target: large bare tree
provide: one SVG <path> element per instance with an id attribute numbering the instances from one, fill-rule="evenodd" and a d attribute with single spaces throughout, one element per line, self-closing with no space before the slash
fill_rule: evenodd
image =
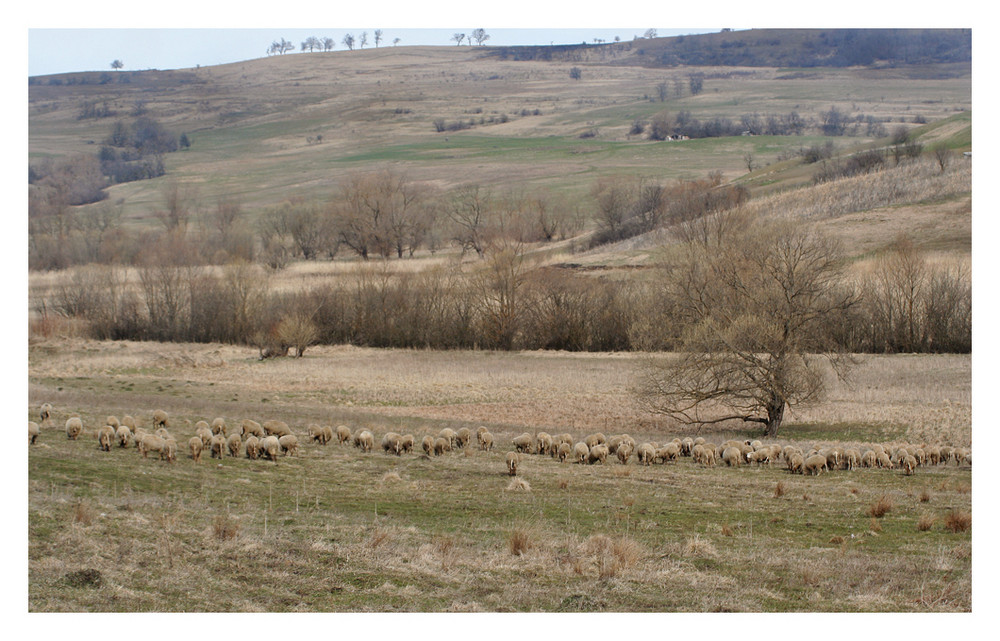
<path id="1" fill-rule="evenodd" d="M 680 239 L 665 267 L 663 291 L 677 327 L 685 328 L 676 335 L 677 353 L 650 357 L 642 373 L 638 393 L 649 409 L 688 424 L 704 424 L 732 420 L 761 423 L 769 437 L 776 435 L 787 407 L 819 399 L 831 364 L 836 375 L 845 376 L 852 360 L 835 351 L 826 326 L 859 302 L 856 295 L 842 286 L 842 258 L 838 245 L 807 225 L 761 219 L 738 208 L 705 216 L 681 225 Z"/>

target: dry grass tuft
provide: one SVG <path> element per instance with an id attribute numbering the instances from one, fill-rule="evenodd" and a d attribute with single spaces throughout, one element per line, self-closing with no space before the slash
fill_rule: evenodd
<path id="1" fill-rule="evenodd" d="M 852 487 L 851 486 L 850 491 L 853 495 L 855 495 L 859 494 L 860 491 L 858 487 Z"/>
<path id="2" fill-rule="evenodd" d="M 783 481 L 778 481 L 775 487 L 774 494 L 774 498 L 778 498 L 782 497 L 785 493 L 785 485 Z"/>
<path id="3" fill-rule="evenodd" d="M 93 509 L 87 504 L 81 501 L 74 504 L 72 511 L 72 518 L 74 523 L 78 523 L 85 526 L 89 526 L 93 523 L 94 515 Z"/>
<path id="4" fill-rule="evenodd" d="M 568 488 L 569 484 L 568 480 L 564 479 L 560 479 L 558 483 L 558 488 L 564 490 Z"/>
<path id="5" fill-rule="evenodd" d="M 919 498 L 920 502 L 924 503 L 928 503 L 930 501 L 931 497 L 930 491 L 926 487 L 921 493 Z"/>
<path id="6" fill-rule="evenodd" d="M 399 474 L 395 471 L 389 471 L 384 474 L 381 478 L 381 483 L 384 484 L 388 482 L 398 482 L 403 481 Z"/>
<path id="7" fill-rule="evenodd" d="M 702 539 L 697 534 L 687 539 L 685 549 L 688 556 L 708 557 L 716 557 L 718 553 L 715 547 L 710 541 Z"/>
<path id="8" fill-rule="evenodd" d="M 235 539 L 239 532 L 239 523 L 234 519 L 227 515 L 220 515 L 215 517 L 213 524 L 213 531 L 214 537 L 218 540 L 223 541 Z"/>
<path id="9" fill-rule="evenodd" d="M 434 550 L 440 557 L 442 570 L 447 570 L 451 568 L 455 561 L 458 555 L 457 546 L 457 539 L 452 535 L 440 535 L 434 538 L 433 543 Z"/>
<path id="10" fill-rule="evenodd" d="M 511 553 L 516 556 L 521 556 L 529 550 L 532 546 L 529 534 L 525 529 L 517 528 L 510 533 L 508 537 L 508 546 Z"/>
<path id="11" fill-rule="evenodd" d="M 881 525 L 875 517 L 872 517 L 870 521 L 870 531 L 873 532 L 878 533 L 882 531 Z"/>
<path id="12" fill-rule="evenodd" d="M 956 486 L 955 490 L 960 494 L 967 494 L 971 493 L 971 484 L 961 483 Z"/>
<path id="13" fill-rule="evenodd" d="M 917 525 L 917 529 L 922 532 L 930 530 L 933 526 L 937 519 L 933 516 L 928 514 L 923 514 L 919 519 Z"/>
<path id="14" fill-rule="evenodd" d="M 954 533 L 963 532 L 969 529 L 971 526 L 972 514 L 963 510 L 952 510 L 945 516 L 944 523 L 945 528 Z"/>
<path id="15" fill-rule="evenodd" d="M 844 537 L 843 537 L 839 535 L 834 535 L 829 541 L 829 543 L 839 545 L 844 543 L 845 541 Z"/>
<path id="16" fill-rule="evenodd" d="M 806 493 L 805 492 L 802 496 L 803 501 L 807 501 L 805 502 L 811 501 L 811 496 Z"/>
<path id="17" fill-rule="evenodd" d="M 515 477 L 511 479 L 511 480 L 506 489 L 506 491 L 518 491 L 529 492 L 531 491 L 531 487 L 529 483 L 521 477 Z"/>
<path id="18" fill-rule="evenodd" d="M 628 466 L 617 466 L 612 468 L 612 475 L 616 477 L 623 478 L 631 477 L 632 473 L 632 468 Z"/>
<path id="19" fill-rule="evenodd" d="M 391 537 L 390 533 L 387 529 L 380 527 L 375 527 L 372 531 L 366 546 L 374 550 L 388 543 Z"/>
<path id="20" fill-rule="evenodd" d="M 881 518 L 893 509 L 894 505 L 892 501 L 888 495 L 883 494 L 880 498 L 871 504 L 868 509 L 868 515 L 874 518 Z"/>
<path id="21" fill-rule="evenodd" d="M 733 532 L 727 523 L 723 523 L 721 527 L 721 535 L 729 537 L 733 536 Z"/>

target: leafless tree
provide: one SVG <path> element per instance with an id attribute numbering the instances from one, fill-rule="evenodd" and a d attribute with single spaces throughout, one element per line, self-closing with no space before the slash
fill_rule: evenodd
<path id="1" fill-rule="evenodd" d="M 466 36 L 466 34 L 462 33 L 454 33 L 451 39 L 456 42 L 456 44 L 460 46 Z"/>
<path id="2" fill-rule="evenodd" d="M 353 34 L 347 33 L 343 38 L 342 42 L 349 50 L 353 50 L 355 42 L 355 38 L 354 38 Z"/>
<path id="3" fill-rule="evenodd" d="M 376 29 L 374 32 L 374 40 L 376 48 L 377 48 L 383 39 L 383 31 L 380 29 Z"/>
<path id="4" fill-rule="evenodd" d="M 469 41 L 475 40 L 477 45 L 483 45 L 485 41 L 489 39 L 490 35 L 486 33 L 485 29 L 481 28 L 477 28 L 472 31 L 470 36 Z"/>
<path id="5" fill-rule="evenodd" d="M 463 254 L 470 249 L 475 251 L 481 259 L 495 235 L 493 192 L 478 185 L 467 185 L 452 192 L 448 205 L 447 214 L 452 226 L 452 239 L 461 246 Z"/>

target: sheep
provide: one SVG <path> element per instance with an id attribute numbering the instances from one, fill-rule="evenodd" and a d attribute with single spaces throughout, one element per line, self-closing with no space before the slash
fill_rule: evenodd
<path id="1" fill-rule="evenodd" d="M 367 453 L 371 451 L 374 445 L 374 437 L 372 433 L 367 430 L 363 430 L 360 434 L 360 447 L 362 451 Z"/>
<path id="2" fill-rule="evenodd" d="M 909 451 L 904 447 L 900 447 L 893 451 L 891 458 L 892 462 L 897 466 L 901 465 L 902 462 L 905 457 L 910 455 Z"/>
<path id="3" fill-rule="evenodd" d="M 927 456 L 925 451 L 921 448 L 917 448 L 913 453 L 913 455 L 916 460 L 918 465 L 921 466 L 926 465 L 927 460 Z"/>
<path id="4" fill-rule="evenodd" d="M 701 443 L 692 446 L 691 451 L 691 455 L 695 463 L 702 463 L 705 455 L 705 449 Z"/>
<path id="5" fill-rule="evenodd" d="M 574 445 L 573 452 L 573 457 L 575 461 L 582 464 L 586 462 L 589 456 L 590 450 L 589 446 L 584 442 L 579 442 Z"/>
<path id="6" fill-rule="evenodd" d="M 164 439 L 169 439 L 173 437 L 166 428 L 161 427 L 155 430 L 154 434 Z"/>
<path id="7" fill-rule="evenodd" d="M 707 442 L 705 438 L 700 436 L 694 439 L 694 445 L 703 445 Z"/>
<path id="8" fill-rule="evenodd" d="M 522 434 L 514 438 L 512 442 L 517 452 L 530 454 L 533 453 L 534 447 L 534 437 L 527 433 L 522 433 Z"/>
<path id="9" fill-rule="evenodd" d="M 618 459 L 622 465 L 626 465 L 628 461 L 631 456 L 632 452 L 631 448 L 626 443 L 622 443 L 616 450 L 616 455 Z"/>
<path id="10" fill-rule="evenodd" d="M 357 448 L 361 448 L 361 432 L 360 431 L 353 433 L 352 440 L 353 446 Z"/>
<path id="11" fill-rule="evenodd" d="M 309 435 L 312 440 L 322 445 L 326 445 L 326 434 L 323 429 L 317 424 L 309 424 L 307 430 Z"/>
<path id="12" fill-rule="evenodd" d="M 728 466 L 739 466 L 743 461 L 743 454 L 741 449 L 736 446 L 730 446 L 723 451 L 722 460 Z"/>
<path id="13" fill-rule="evenodd" d="M 553 437 L 553 443 L 557 448 L 561 443 L 566 443 L 573 447 L 574 443 L 571 433 L 564 433 Z"/>
<path id="14" fill-rule="evenodd" d="M 615 455 L 617 452 L 619 445 L 623 442 L 624 438 L 623 435 L 616 435 L 609 437 L 607 444 L 609 449 L 609 453 Z"/>
<path id="15" fill-rule="evenodd" d="M 127 448 L 132 439 L 132 432 L 126 425 L 120 425 L 117 429 L 115 434 L 117 442 L 120 448 Z"/>
<path id="16" fill-rule="evenodd" d="M 468 427 L 463 427 L 458 430 L 456 434 L 456 441 L 457 447 L 461 448 L 465 448 L 469 443 L 471 439 L 471 431 Z"/>
<path id="17" fill-rule="evenodd" d="M 401 452 L 401 437 L 398 433 L 392 432 L 388 432 L 384 436 L 381 442 L 381 447 L 386 454 L 394 454 L 398 456 Z"/>
<path id="18" fill-rule="evenodd" d="M 839 465 L 841 454 L 840 450 L 835 447 L 825 450 L 821 450 L 819 454 L 825 456 L 827 464 L 826 466 L 827 470 L 836 469 Z"/>
<path id="19" fill-rule="evenodd" d="M 220 434 L 212 437 L 209 445 L 210 447 L 210 458 L 217 458 L 222 459 L 226 444 L 225 440 Z"/>
<path id="20" fill-rule="evenodd" d="M 937 465 L 940 460 L 940 447 L 936 446 L 930 446 L 926 449 L 927 461 L 932 465 Z"/>
<path id="21" fill-rule="evenodd" d="M 207 447 L 209 446 L 214 435 L 212 434 L 211 429 L 207 426 L 199 428 L 196 432 L 196 436 L 202 440 L 203 447 Z"/>
<path id="22" fill-rule="evenodd" d="M 942 446 L 940 449 L 939 464 L 947 465 L 954 456 L 954 449 L 950 446 Z"/>
<path id="23" fill-rule="evenodd" d="M 277 464 L 277 458 L 281 448 L 278 437 L 273 435 L 269 435 L 260 440 L 258 448 L 258 453 Z"/>
<path id="24" fill-rule="evenodd" d="M 297 456 L 298 440 L 296 436 L 292 434 L 286 434 L 278 438 L 279 445 L 283 453 L 290 456 Z"/>
<path id="25" fill-rule="evenodd" d="M 871 449 L 865 451 L 862 455 L 860 460 L 861 466 L 868 468 L 873 468 L 877 466 L 877 455 L 875 451 Z"/>
<path id="26" fill-rule="evenodd" d="M 266 435 L 273 435 L 280 438 L 282 436 L 289 435 L 292 433 L 286 422 L 281 421 L 266 421 L 262 426 L 263 430 Z"/>
<path id="27" fill-rule="evenodd" d="M 65 428 L 68 439 L 73 440 L 77 439 L 83 431 L 83 426 L 82 421 L 79 417 L 75 416 L 68 419 L 66 423 Z"/>
<path id="28" fill-rule="evenodd" d="M 120 425 L 119 421 L 117 417 L 113 415 L 109 415 L 106 419 L 105 424 L 106 425 L 110 426 L 116 430 L 119 425 Z"/>
<path id="29" fill-rule="evenodd" d="M 876 463 L 878 467 L 882 468 L 893 469 L 895 466 L 889 456 L 884 451 L 877 454 Z"/>
<path id="30" fill-rule="evenodd" d="M 241 423 L 240 434 L 245 437 L 249 434 L 261 439 L 266 435 L 261 424 L 250 419 L 244 419 Z"/>
<path id="31" fill-rule="evenodd" d="M 725 450 L 731 447 L 735 447 L 739 449 L 745 444 L 739 441 L 732 440 L 728 440 L 715 447 L 715 453 L 717 458 L 722 459 L 724 454 Z"/>
<path id="32" fill-rule="evenodd" d="M 692 451 L 694 444 L 694 440 L 689 437 L 685 437 L 681 442 L 681 455 L 687 457 L 692 456 Z"/>
<path id="33" fill-rule="evenodd" d="M 761 449 L 753 452 L 749 455 L 748 460 L 749 463 L 755 463 L 759 465 L 765 463 L 769 464 L 772 462 L 770 448 L 766 449 Z"/>
<path id="34" fill-rule="evenodd" d="M 127 426 L 134 435 L 136 430 L 136 426 L 135 419 L 130 415 L 124 415 L 121 420 L 121 425 Z"/>
<path id="35" fill-rule="evenodd" d="M 588 461 L 591 464 L 598 462 L 602 464 L 606 464 L 606 460 L 609 452 L 607 446 L 602 444 L 603 445 L 597 445 L 590 449 Z"/>
<path id="36" fill-rule="evenodd" d="M 433 452 L 435 456 L 439 456 L 446 452 L 451 451 L 451 445 L 449 439 L 443 437 L 439 437 L 434 440 Z"/>
<path id="37" fill-rule="evenodd" d="M 345 425 L 338 425 L 336 429 L 336 433 L 338 440 L 341 445 L 351 440 L 352 436 L 350 428 Z"/>
<path id="38" fill-rule="evenodd" d="M 829 470 L 828 463 L 828 457 L 821 455 L 814 455 L 805 459 L 803 463 L 803 474 L 815 475 L 819 475 L 822 470 Z"/>
<path id="39" fill-rule="evenodd" d="M 542 455 L 549 454 L 553 448 L 553 440 L 550 434 L 543 432 L 539 432 L 536 437 L 538 448 L 538 454 Z"/>
<path id="40" fill-rule="evenodd" d="M 191 456 L 191 457 L 195 463 L 201 462 L 200 461 L 201 452 L 204 446 L 202 439 L 196 436 L 193 436 L 188 440 L 188 444 Z"/>
<path id="41" fill-rule="evenodd" d="M 38 424 L 32 421 L 29 421 L 29 444 L 34 444 L 36 440 L 40 433 L 40 428 Z"/>
<path id="42" fill-rule="evenodd" d="M 216 417 L 212 422 L 210 427 L 214 435 L 218 435 L 227 436 L 227 428 L 225 420 L 221 417 Z"/>
<path id="43" fill-rule="evenodd" d="M 517 469 L 520 462 L 520 455 L 516 452 L 508 452 L 505 459 L 505 460 L 509 476 L 517 476 Z"/>
<path id="44" fill-rule="evenodd" d="M 150 451 L 161 452 L 166 445 L 165 440 L 154 434 L 145 434 L 139 441 L 137 447 L 143 458 L 148 458 L 148 454 Z"/>
<path id="45" fill-rule="evenodd" d="M 588 448 L 592 448 L 597 445 L 606 445 L 607 441 L 606 436 L 602 433 L 598 432 L 590 435 L 585 438 L 584 441 L 587 444 Z"/>
<path id="46" fill-rule="evenodd" d="M 481 435 L 480 448 L 483 451 L 492 451 L 494 443 L 494 437 L 491 432 L 486 432 Z"/>
<path id="47" fill-rule="evenodd" d="M 674 442 L 670 442 L 658 451 L 659 458 L 665 462 L 669 460 L 676 462 L 681 454 L 681 444 Z"/>
<path id="48" fill-rule="evenodd" d="M 406 434 L 401 437 L 399 443 L 400 449 L 400 453 L 411 453 L 415 444 L 415 437 L 411 434 Z"/>
<path id="49" fill-rule="evenodd" d="M 422 442 L 422 448 L 426 455 L 430 456 L 434 454 L 435 439 L 432 436 L 428 435 L 423 437 Z"/>
<path id="50" fill-rule="evenodd" d="M 449 451 L 455 448 L 457 441 L 457 433 L 450 428 L 444 428 L 438 433 L 438 438 L 444 438 L 449 441 Z"/>
<path id="51" fill-rule="evenodd" d="M 51 404 L 46 402 L 41 405 L 39 414 L 41 423 L 45 423 L 50 417 L 53 409 Z"/>
<path id="52" fill-rule="evenodd" d="M 557 460 L 561 463 L 565 462 L 571 455 L 572 451 L 572 448 L 569 443 L 564 442 L 559 444 L 556 455 Z"/>
<path id="53" fill-rule="evenodd" d="M 234 433 L 226 439 L 226 446 L 230 456 L 231 457 L 235 458 L 239 456 L 239 452 L 242 445 L 242 440 L 239 434 Z"/>
<path id="54" fill-rule="evenodd" d="M 196 433 L 203 429 L 211 431 L 209 424 L 205 420 L 200 420 L 195 423 L 194 428 L 196 431 Z"/>
<path id="55" fill-rule="evenodd" d="M 638 462 L 645 466 L 651 465 L 656 454 L 656 451 L 651 443 L 646 442 L 639 445 L 636 454 Z"/>
<path id="56" fill-rule="evenodd" d="M 245 457 L 251 460 L 256 460 L 259 455 L 259 448 L 260 440 L 252 434 L 246 437 L 244 444 Z"/>
<path id="57" fill-rule="evenodd" d="M 334 432 L 332 426 L 326 425 L 322 427 L 324 438 L 324 445 L 329 442 L 333 440 L 334 436 Z"/>
<path id="58" fill-rule="evenodd" d="M 787 459 L 787 468 L 790 473 L 804 473 L 804 457 L 798 453 L 791 453 Z"/>
<path id="59" fill-rule="evenodd" d="M 742 458 L 742 462 L 749 462 L 749 457 L 752 453 L 756 451 L 753 446 L 748 443 L 744 443 L 738 447 L 741 452 Z"/>
<path id="60" fill-rule="evenodd" d="M 169 421 L 168 416 L 166 412 L 162 410 L 154 410 L 152 417 L 152 421 L 154 430 L 158 427 L 167 427 Z"/>
<path id="61" fill-rule="evenodd" d="M 845 449 L 843 453 L 843 467 L 848 470 L 853 470 L 861 465 L 861 457 L 860 453 L 857 449 L 851 448 L 849 449 Z"/>
<path id="62" fill-rule="evenodd" d="M 177 444 L 176 440 L 172 438 L 164 439 L 164 445 L 160 452 L 161 454 L 161 460 L 165 460 L 169 463 L 173 463 L 176 462 L 176 456 Z"/>
<path id="63" fill-rule="evenodd" d="M 902 467 L 905 475 L 912 475 L 914 471 L 917 466 L 917 460 L 915 456 L 911 454 L 904 457 L 902 461 Z"/>
<path id="64" fill-rule="evenodd" d="M 971 468 L 972 462 L 972 453 L 970 448 L 962 448 L 956 451 L 954 455 L 956 460 L 957 465 L 968 464 Z"/>
<path id="65" fill-rule="evenodd" d="M 139 443 L 143 437 L 149 434 L 145 429 L 141 427 L 137 427 L 133 432 L 133 442 L 135 442 L 136 448 L 139 449 Z"/>

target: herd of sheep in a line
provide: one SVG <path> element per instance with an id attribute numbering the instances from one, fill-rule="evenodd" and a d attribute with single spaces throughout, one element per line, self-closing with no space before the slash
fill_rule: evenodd
<path id="1" fill-rule="evenodd" d="M 512 439 L 513 451 L 507 452 L 505 462 L 508 473 L 514 477 L 525 455 L 535 454 L 583 464 L 607 463 L 608 457 L 615 457 L 623 465 L 633 458 L 641 465 L 676 462 L 683 456 L 703 466 L 723 465 L 737 467 L 743 465 L 784 465 L 790 473 L 817 475 L 824 471 L 863 468 L 901 469 L 907 476 L 924 465 L 972 465 L 970 448 L 923 444 L 870 445 L 862 450 L 856 447 L 816 446 L 805 452 L 794 445 L 765 444 L 758 440 L 749 441 L 729 440 L 717 445 L 701 437 L 676 438 L 662 445 L 655 442 L 637 443 L 628 433 L 607 437 L 602 433 L 594 433 L 577 442 L 568 433 L 553 435 L 539 431 L 536 435 L 524 433 Z M 285 422 L 274 420 L 261 423 L 246 418 L 231 430 L 223 417 L 210 422 L 200 421 L 195 424 L 195 435 L 188 439 L 187 448 L 193 461 L 198 462 L 206 449 L 212 458 L 239 457 L 241 452 L 249 459 L 277 460 L 280 454 L 296 456 L 300 441 Z M 152 432 L 137 426 L 134 418 L 109 416 L 97 433 L 98 446 L 103 451 L 134 446 L 145 459 L 152 451 L 168 462 L 176 462 L 178 442 L 169 431 L 169 418 L 166 412 L 157 409 L 152 415 Z M 374 449 L 375 435 L 368 429 L 353 431 L 343 424 L 335 428 L 313 424 L 307 427 L 309 440 L 324 446 L 335 438 L 341 445 L 352 444 L 364 453 Z M 473 431 L 464 427 L 457 430 L 445 427 L 435 436 L 422 437 L 421 448 L 428 458 L 470 447 Z M 413 452 L 416 442 L 414 435 L 386 432 L 379 447 L 387 454 L 400 455 Z M 486 427 L 479 427 L 474 434 L 480 451 L 493 451 L 495 439 Z M 75 440 L 84 432 L 80 416 L 73 415 L 66 422 L 65 428 L 68 439 Z M 29 443 L 34 444 L 40 432 L 39 423 L 29 422 Z M 40 417 L 43 424 L 51 417 L 52 407 L 46 402 L 41 408 Z"/>

